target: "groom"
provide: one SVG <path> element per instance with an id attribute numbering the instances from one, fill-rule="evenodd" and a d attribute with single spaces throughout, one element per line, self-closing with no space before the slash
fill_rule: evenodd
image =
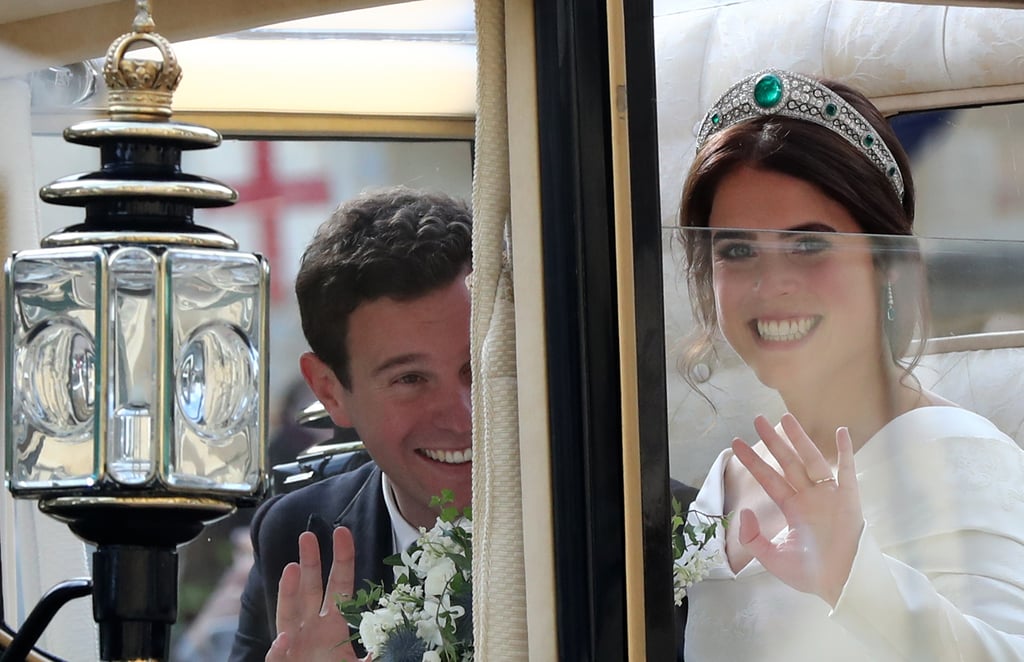
<path id="1" fill-rule="evenodd" d="M 438 514 L 429 507 L 431 497 L 451 489 L 458 509 L 469 505 L 471 494 L 470 342 L 469 337 L 470 301 L 466 279 L 471 267 L 471 216 L 467 206 L 446 196 L 398 187 L 365 194 L 343 204 L 320 228 L 303 255 L 295 285 L 304 334 L 311 350 L 300 358 L 301 373 L 336 425 L 354 428 L 374 461 L 355 469 L 267 501 L 255 514 L 251 529 L 255 561 L 242 597 L 239 626 L 229 660 L 236 662 L 262 662 L 275 638 L 279 579 L 288 563 L 300 560 L 299 544 L 306 560 L 319 549 L 322 583 L 314 589 L 323 590 L 332 558 L 335 530 L 345 526 L 347 551 L 354 552 L 354 573 L 346 582 L 359 588 L 370 582 L 391 585 L 393 578 L 382 559 L 407 548 L 418 537 L 418 527 L 431 528 Z"/>

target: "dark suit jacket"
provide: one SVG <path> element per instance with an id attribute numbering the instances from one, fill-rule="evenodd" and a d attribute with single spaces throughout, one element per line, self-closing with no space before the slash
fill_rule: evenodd
<path id="1" fill-rule="evenodd" d="M 331 477 L 287 494 L 276 496 L 263 504 L 255 514 L 251 526 L 255 561 L 242 596 L 238 628 L 229 660 L 233 662 L 262 662 L 276 634 L 275 619 L 279 580 L 286 563 L 298 560 L 298 536 L 302 531 L 313 530 L 319 538 L 323 577 L 325 584 L 332 557 L 332 531 L 341 525 L 352 531 L 356 549 L 355 570 L 355 589 L 366 587 L 366 582 L 383 583 L 388 591 L 393 583 L 393 572 L 382 560 L 393 553 L 393 534 L 382 492 L 382 473 L 375 463 L 370 462 L 352 471 Z M 348 635 L 339 632 L 339 643 Z"/>
<path id="2" fill-rule="evenodd" d="M 239 624 L 229 660 L 233 662 L 262 662 L 276 634 L 275 619 L 279 579 L 286 564 L 298 560 L 297 538 L 305 530 L 313 530 L 319 538 L 323 580 L 325 584 L 333 553 L 331 548 L 332 530 L 340 525 L 352 529 L 356 549 L 355 588 L 365 587 L 366 582 L 383 583 L 388 591 L 393 583 L 393 572 L 382 560 L 393 553 L 393 533 L 383 498 L 380 469 L 372 461 L 350 472 L 330 477 L 290 493 L 272 497 L 257 510 L 251 525 L 255 561 L 242 596 Z M 671 492 L 686 508 L 692 501 L 698 490 L 672 480 Z M 679 658 L 682 659 L 682 633 L 685 627 L 686 601 L 676 612 Z"/>

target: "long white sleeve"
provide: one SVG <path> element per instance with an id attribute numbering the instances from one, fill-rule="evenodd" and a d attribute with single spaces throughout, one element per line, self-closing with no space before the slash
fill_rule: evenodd
<path id="1" fill-rule="evenodd" d="M 991 435 L 963 434 L 957 425 L 946 425 L 943 432 L 905 427 L 896 435 L 889 435 L 858 463 L 859 481 L 867 521 L 847 583 L 831 617 L 872 650 L 886 653 L 885 658 L 913 660 L 1024 660 L 1024 454 L 1014 443 L 993 429 Z"/>
<path id="2" fill-rule="evenodd" d="M 943 661 L 1024 660 L 1024 588 L 1018 584 L 1024 559 L 1024 551 L 1019 542 L 985 533 L 965 532 L 948 534 L 931 539 L 935 561 L 953 561 L 951 550 L 976 548 L 979 552 L 973 562 L 963 563 L 963 558 L 949 564 L 949 568 L 930 577 L 882 552 L 868 528 L 864 530 L 850 577 L 831 617 L 857 637 L 869 649 L 888 659 Z"/>
<path id="3" fill-rule="evenodd" d="M 1024 451 L 983 417 L 955 407 L 929 407 L 911 411 L 891 422 L 856 453 L 855 460 L 865 525 L 848 580 L 834 610 L 818 596 L 797 591 L 767 572 L 756 559 L 735 574 L 724 561 L 712 568 L 708 577 L 687 590 L 690 602 L 686 639 L 687 660 L 748 659 L 763 662 L 800 662 L 827 659 L 831 662 L 948 661 L 1024 661 Z M 719 515 L 724 504 L 723 465 L 731 453 L 725 451 L 713 467 L 693 507 Z M 724 541 L 720 535 L 712 544 L 724 558 Z"/>

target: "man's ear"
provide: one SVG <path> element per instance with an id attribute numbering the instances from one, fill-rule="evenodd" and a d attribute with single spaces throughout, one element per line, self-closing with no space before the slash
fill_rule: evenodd
<path id="1" fill-rule="evenodd" d="M 333 370 L 312 352 L 307 352 L 300 355 L 299 364 L 301 373 L 314 394 L 323 405 L 325 410 L 330 416 L 335 425 L 339 427 L 352 427 L 352 422 L 347 411 L 345 389 L 338 379 Z"/>

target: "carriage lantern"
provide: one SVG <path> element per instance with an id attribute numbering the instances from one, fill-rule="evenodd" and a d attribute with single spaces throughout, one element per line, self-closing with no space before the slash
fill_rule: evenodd
<path id="1" fill-rule="evenodd" d="M 6 262 L 6 459 L 8 487 L 16 497 L 37 498 L 42 511 L 67 523 L 78 536 L 94 544 L 92 587 L 94 613 L 100 630 L 100 657 L 105 660 L 166 659 L 177 605 L 177 546 L 196 537 L 204 525 L 260 498 L 266 487 L 264 460 L 268 265 L 261 256 L 239 252 L 232 238 L 193 223 L 194 208 L 231 205 L 238 198 L 234 190 L 211 179 L 181 172 L 182 150 L 217 147 L 221 135 L 208 128 L 171 121 L 171 98 L 182 73 L 168 42 L 155 32 L 147 0 L 138 0 L 133 31 L 112 42 L 103 71 L 109 94 L 109 119 L 88 121 L 65 129 L 67 141 L 101 148 L 99 171 L 62 178 L 40 190 L 45 202 L 85 207 L 85 221 L 44 237 L 40 249 L 16 252 Z M 129 49 L 154 48 L 160 59 L 128 58 Z"/>

